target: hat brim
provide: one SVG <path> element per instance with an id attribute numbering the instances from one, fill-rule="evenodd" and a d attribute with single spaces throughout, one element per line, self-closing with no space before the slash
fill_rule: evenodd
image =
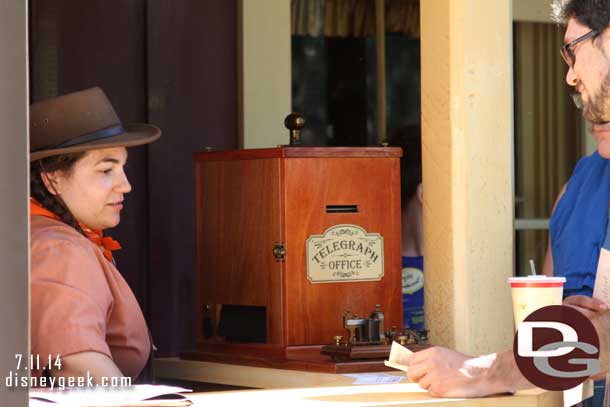
<path id="1" fill-rule="evenodd" d="M 116 147 L 132 147 L 147 144 L 157 140 L 161 134 L 161 130 L 157 127 L 153 125 L 140 123 L 131 123 L 124 126 L 126 132 L 115 136 L 68 147 L 53 149 L 43 150 L 30 153 L 30 162 L 38 160 L 52 156 L 87 151 L 97 149 Z"/>

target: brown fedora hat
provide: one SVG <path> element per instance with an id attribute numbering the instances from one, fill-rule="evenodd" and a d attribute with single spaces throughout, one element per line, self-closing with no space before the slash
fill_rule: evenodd
<path id="1" fill-rule="evenodd" d="M 30 106 L 30 162 L 51 156 L 119 146 L 130 147 L 149 143 L 159 138 L 162 131 L 154 125 L 136 123 L 123 125 L 103 91 L 99 88 L 95 87 L 35 103 Z"/>

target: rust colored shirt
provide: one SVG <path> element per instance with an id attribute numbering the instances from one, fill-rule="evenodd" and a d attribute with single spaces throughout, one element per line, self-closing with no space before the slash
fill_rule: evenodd
<path id="1" fill-rule="evenodd" d="M 113 264 L 106 259 L 98 247 L 72 227 L 62 222 L 43 216 L 31 216 L 31 291 L 30 295 L 31 311 L 31 354 L 40 356 L 42 364 L 51 354 L 54 361 L 57 354 L 62 356 L 89 351 L 98 352 L 110 357 L 125 376 L 137 377 L 147 362 L 151 346 L 146 323 L 139 305 L 133 293 L 122 276 Z"/>

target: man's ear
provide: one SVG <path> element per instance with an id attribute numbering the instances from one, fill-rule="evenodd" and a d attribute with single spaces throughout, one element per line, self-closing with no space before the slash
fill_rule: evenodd
<path id="1" fill-rule="evenodd" d="M 417 187 L 416 192 L 417 199 L 420 205 L 423 205 L 423 187 L 422 183 L 419 183 Z"/>
<path id="2" fill-rule="evenodd" d="M 42 181 L 49 192 L 53 195 L 60 195 L 60 176 L 58 171 L 54 172 L 42 172 L 40 173 Z"/>

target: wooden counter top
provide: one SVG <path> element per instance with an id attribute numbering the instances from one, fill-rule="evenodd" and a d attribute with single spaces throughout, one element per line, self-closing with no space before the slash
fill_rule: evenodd
<path id="1" fill-rule="evenodd" d="M 394 406 L 418 407 L 416 406 L 447 407 L 473 406 L 480 407 L 506 407 L 510 406 L 529 407 L 556 407 L 562 405 L 562 393 L 548 392 L 538 389 L 521 392 L 513 396 L 503 396 L 475 399 L 446 399 L 434 398 L 414 383 L 371 385 L 288 389 L 254 390 L 223 392 L 215 392 L 192 395 L 194 406 L 251 406 L 266 405 L 295 407 L 306 406 Z"/>
<path id="2" fill-rule="evenodd" d="M 235 405 L 286 405 L 290 407 L 303 406 L 337 406 L 339 402 L 341 406 L 417 406 L 432 405 L 436 407 L 456 406 L 499 407 L 507 406 L 558 407 L 563 405 L 562 393 L 535 389 L 519 392 L 515 395 L 507 395 L 476 399 L 446 399 L 434 398 L 416 384 L 407 382 L 403 372 L 379 372 L 380 378 L 400 380 L 400 383 L 377 385 L 359 385 L 354 382 L 371 374 L 344 375 L 235 365 L 220 363 L 182 360 L 178 358 L 159 358 L 154 360 L 155 376 L 161 379 L 172 379 L 265 389 L 195 394 L 192 398 L 196 406 Z M 588 382 L 584 392 L 586 397 L 592 396 L 592 382 Z"/>
<path id="3" fill-rule="evenodd" d="M 182 380 L 263 389 L 272 389 L 306 387 L 345 386 L 351 385 L 355 381 L 353 377 L 341 374 L 324 373 L 250 366 L 213 362 L 184 360 L 177 358 L 158 358 L 153 361 L 155 377 L 162 379 Z M 405 377 L 403 372 L 393 371 L 383 373 Z"/>

